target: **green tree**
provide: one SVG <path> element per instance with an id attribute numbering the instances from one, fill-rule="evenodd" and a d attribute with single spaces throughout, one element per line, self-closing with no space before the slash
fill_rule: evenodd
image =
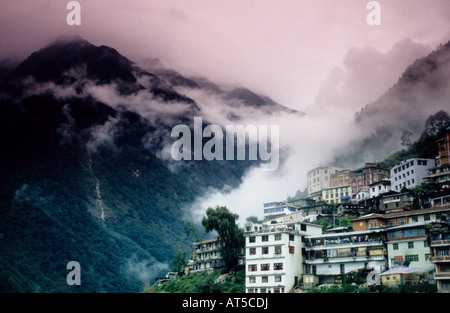
<path id="1" fill-rule="evenodd" d="M 437 134 L 442 128 L 447 128 L 450 124 L 450 118 L 449 114 L 445 111 L 441 110 L 434 114 L 429 117 L 426 121 L 425 125 L 425 129 L 424 131 L 426 135 L 433 136 Z"/>
<path id="2" fill-rule="evenodd" d="M 188 259 L 187 257 L 187 253 L 184 251 L 178 250 L 175 255 L 172 261 L 172 270 L 178 272 L 178 273 L 183 272 L 185 267 L 186 267 Z"/>
<path id="3" fill-rule="evenodd" d="M 225 270 L 229 271 L 235 268 L 238 264 L 238 259 L 245 245 L 245 240 L 243 230 L 239 228 L 236 222 L 239 217 L 238 215 L 231 212 L 224 206 L 216 206 L 216 208 L 209 207 L 206 212 L 206 216 L 203 217 L 202 224 L 205 228 L 206 232 L 217 231 L 219 238 L 219 242 L 220 246 L 219 250 L 222 258 L 225 264 Z"/>

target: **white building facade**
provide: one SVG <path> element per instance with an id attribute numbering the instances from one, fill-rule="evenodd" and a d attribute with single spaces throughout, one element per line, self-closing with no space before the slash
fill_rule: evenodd
<path id="1" fill-rule="evenodd" d="M 308 196 L 312 198 L 317 201 L 322 201 L 322 190 L 330 187 L 330 174 L 334 174 L 338 171 L 343 170 L 343 169 L 335 167 L 328 166 L 324 167 L 319 167 L 309 171 L 307 174 L 307 188 Z"/>
<path id="2" fill-rule="evenodd" d="M 428 176 L 428 169 L 434 167 L 434 160 L 432 159 L 412 158 L 414 159 L 409 159 L 391 168 L 390 173 L 391 187 L 393 191 L 400 192 L 404 188 L 414 188 L 420 185 L 423 179 Z"/>
<path id="3" fill-rule="evenodd" d="M 245 250 L 246 260 L 246 293 L 289 293 L 300 281 L 305 268 L 303 264 L 305 252 L 304 236 L 308 234 L 319 234 L 323 231 L 321 226 L 307 223 L 280 223 L 276 224 L 264 225 L 261 230 L 255 231 L 245 232 L 246 246 Z"/>

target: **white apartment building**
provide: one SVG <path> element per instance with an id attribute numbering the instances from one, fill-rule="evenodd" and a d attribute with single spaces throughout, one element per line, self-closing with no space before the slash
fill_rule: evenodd
<path id="1" fill-rule="evenodd" d="M 391 191 L 391 181 L 389 180 L 383 180 L 379 181 L 369 185 L 369 197 L 372 198 L 380 196 L 380 195 Z"/>
<path id="2" fill-rule="evenodd" d="M 412 158 L 414 159 L 409 159 L 393 167 L 390 171 L 391 189 L 394 191 L 400 192 L 402 188 L 406 188 L 410 189 L 420 185 L 423 179 L 428 176 L 428 169 L 434 167 L 434 159 L 430 159 Z"/>
<path id="3" fill-rule="evenodd" d="M 389 258 L 388 263 L 389 268 L 407 266 L 414 268 L 424 268 L 432 270 L 434 266 L 430 261 L 430 248 L 427 243 L 427 238 L 425 227 L 426 222 L 416 222 L 414 223 L 406 224 L 389 228 L 388 232 L 387 245 L 388 254 Z"/>
<path id="4" fill-rule="evenodd" d="M 282 202 L 273 202 L 269 203 L 264 203 L 264 216 L 277 215 L 282 215 L 291 214 L 296 212 L 300 209 L 296 206 L 290 205 L 286 203 Z"/>
<path id="5" fill-rule="evenodd" d="M 322 201 L 322 190 L 330 187 L 330 174 L 334 174 L 338 171 L 343 170 L 343 169 L 335 167 L 329 166 L 324 167 L 319 167 L 309 171 L 307 174 L 307 186 L 308 196 L 312 198 L 317 201 Z"/>
<path id="6" fill-rule="evenodd" d="M 304 236 L 308 234 L 322 234 L 322 227 L 318 225 L 297 222 L 295 223 L 281 223 L 264 225 L 258 231 L 254 231 L 255 228 L 246 224 L 245 229 L 250 231 L 245 231 L 246 246 L 245 250 L 246 260 L 246 293 L 288 293 L 298 284 L 304 271 L 304 267 L 303 263 L 305 254 Z"/>

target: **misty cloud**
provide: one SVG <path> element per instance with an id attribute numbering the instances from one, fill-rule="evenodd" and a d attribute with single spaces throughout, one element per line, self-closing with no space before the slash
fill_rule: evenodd
<path id="1" fill-rule="evenodd" d="M 166 271 L 170 268 L 168 264 L 147 260 L 141 260 L 136 256 L 132 256 L 126 260 L 126 262 L 123 268 L 126 275 L 134 279 L 138 279 L 146 289 L 154 279 L 164 271 Z"/>

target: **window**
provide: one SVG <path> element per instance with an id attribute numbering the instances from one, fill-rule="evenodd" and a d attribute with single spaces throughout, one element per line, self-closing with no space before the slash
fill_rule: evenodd
<path id="1" fill-rule="evenodd" d="M 254 237 L 249 237 L 249 243 L 255 243 L 256 242 L 256 238 Z"/>
<path id="2" fill-rule="evenodd" d="M 425 214 L 424 217 L 424 221 L 430 221 L 430 214 Z"/>
<path id="3" fill-rule="evenodd" d="M 294 241 L 295 239 L 294 235 L 290 234 L 289 237 L 289 241 Z"/>
<path id="4" fill-rule="evenodd" d="M 282 246 L 275 246 L 275 254 L 281 254 L 282 252 Z"/>
<path id="5" fill-rule="evenodd" d="M 396 231 L 393 231 L 388 233 L 389 239 L 393 239 L 402 238 L 402 231 L 400 230 Z"/>
<path id="6" fill-rule="evenodd" d="M 405 225 L 406 224 L 406 220 L 404 217 L 403 219 L 399 219 L 398 221 L 398 225 Z"/>
<path id="7" fill-rule="evenodd" d="M 404 233 L 404 237 L 416 237 L 418 234 L 417 229 L 407 229 L 402 233 Z"/>
<path id="8" fill-rule="evenodd" d="M 256 281 L 256 277 L 253 276 L 254 277 L 250 276 L 252 277 L 249 277 L 249 283 L 255 283 Z"/>
<path id="9" fill-rule="evenodd" d="M 410 249 L 414 249 L 414 242 L 408 242 L 408 248 Z"/>
<path id="10" fill-rule="evenodd" d="M 413 216 L 412 218 L 412 222 L 418 222 L 418 216 Z"/>
<path id="11" fill-rule="evenodd" d="M 289 246 L 289 252 L 290 254 L 294 254 L 295 253 L 294 250 L 294 246 Z"/>
<path id="12" fill-rule="evenodd" d="M 448 256 L 449 254 L 449 250 L 440 250 L 439 252 L 439 256 Z"/>
<path id="13" fill-rule="evenodd" d="M 267 289 L 265 288 L 260 288 L 260 293 L 267 293 Z"/>
<path id="14" fill-rule="evenodd" d="M 268 235 L 263 235 L 262 238 L 262 242 L 267 242 L 268 240 Z"/>
<path id="15" fill-rule="evenodd" d="M 281 240 L 281 234 L 275 234 L 275 240 L 277 241 Z"/>
<path id="16" fill-rule="evenodd" d="M 274 270 L 283 270 L 283 263 L 274 263 Z"/>
<path id="17" fill-rule="evenodd" d="M 398 243 L 394 243 L 393 246 L 393 250 L 398 250 Z"/>
<path id="18" fill-rule="evenodd" d="M 256 248 L 250 248 L 249 251 L 249 255 L 256 255 Z"/>
<path id="19" fill-rule="evenodd" d="M 419 260 L 418 255 L 406 255 L 405 257 L 405 261 L 413 262 L 417 262 Z"/>
<path id="20" fill-rule="evenodd" d="M 275 278 L 275 282 L 281 282 L 282 280 L 282 276 L 278 275 L 277 275 L 273 278 Z"/>
<path id="21" fill-rule="evenodd" d="M 268 254 L 269 252 L 269 248 L 267 247 L 262 247 L 262 254 Z"/>
<path id="22" fill-rule="evenodd" d="M 268 276 L 262 276 L 261 281 L 262 279 L 262 283 L 268 283 Z"/>
<path id="23" fill-rule="evenodd" d="M 268 264 L 261 264 L 261 271 L 269 271 L 270 269 L 270 264 L 266 263 Z"/>
<path id="24" fill-rule="evenodd" d="M 248 267 L 248 271 L 251 272 L 257 271 L 257 265 L 255 264 L 249 264 Z"/>

